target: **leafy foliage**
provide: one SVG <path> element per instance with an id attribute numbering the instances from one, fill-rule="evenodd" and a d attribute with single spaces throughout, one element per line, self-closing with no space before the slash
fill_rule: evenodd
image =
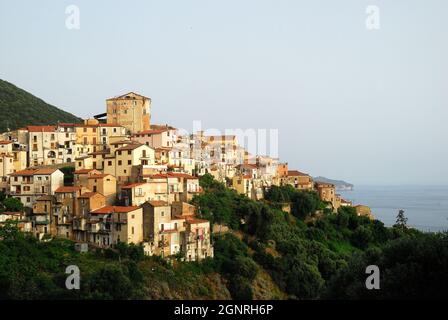
<path id="1" fill-rule="evenodd" d="M 59 122 L 66 122 L 79 123 L 81 119 L 71 114 L 46 103 L 40 99 L 6 81 L 0 79 L 0 132 L 4 132 L 8 129 L 13 130 L 29 125 L 53 125 Z"/>
<path id="2" fill-rule="evenodd" d="M 1 207 L 0 211 L 15 212 L 22 212 L 24 207 L 22 203 L 19 199 L 14 198 L 10 197 L 12 198 L 7 198 L 2 201 L 1 202 Z"/>
<path id="3" fill-rule="evenodd" d="M 158 257 L 145 257 L 141 246 L 121 243 L 113 248 L 82 254 L 75 252 L 70 241 L 55 239 L 49 242 L 38 242 L 35 238 L 19 232 L 14 223 L 6 223 L 0 229 L 0 299 L 89 299 L 202 298 L 219 299 L 231 297 L 235 299 L 251 299 L 255 297 L 256 282 L 261 272 L 268 274 L 279 290 L 292 299 L 347 298 L 430 298 L 442 296 L 448 284 L 446 273 L 448 266 L 448 234 L 425 234 L 411 228 L 386 228 L 382 222 L 359 216 L 353 208 L 341 207 L 337 214 L 324 212 L 315 219 L 302 219 L 322 204 L 314 200 L 314 196 L 288 188 L 273 188 L 268 192 L 267 201 L 253 201 L 227 188 L 206 175 L 199 181 L 205 192 L 191 201 L 200 207 L 200 214 L 216 223 L 226 224 L 231 228 L 230 232 L 213 237 L 215 258 L 191 263 L 176 261 L 171 264 Z M 78 265 L 83 272 L 81 290 L 66 290 L 64 285 L 65 277 L 65 267 L 72 264 Z M 365 286 L 365 268 L 371 264 L 378 265 L 381 271 L 381 290 L 367 290 Z M 289 214 L 279 209 L 278 204 L 286 201 L 307 202 L 301 214 Z"/>

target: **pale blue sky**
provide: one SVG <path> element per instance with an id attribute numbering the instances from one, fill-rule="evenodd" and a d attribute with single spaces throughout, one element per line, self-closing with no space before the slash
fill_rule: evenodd
<path id="1" fill-rule="evenodd" d="M 0 0 L 0 77 L 25 89 L 49 102 L 82 117 L 104 112 L 106 98 L 134 90 L 153 99 L 153 122 L 165 123 L 191 130 L 193 120 L 202 120 L 203 126 L 217 128 L 279 128 L 279 156 L 289 163 L 291 168 L 319 175 L 343 179 L 359 184 L 447 184 L 448 178 L 448 23 L 448 2 L 444 0 L 381 0 L 236 1 L 232 0 L 132 1 L 60 1 Z M 70 3 L 80 7 L 81 30 L 71 31 L 65 28 L 65 9 Z M 381 30 L 368 31 L 365 27 L 367 4 L 380 7 Z"/>

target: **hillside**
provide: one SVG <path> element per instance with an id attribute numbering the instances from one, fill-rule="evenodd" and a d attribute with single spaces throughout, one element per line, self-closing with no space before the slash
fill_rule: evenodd
<path id="1" fill-rule="evenodd" d="M 217 223 L 228 225 L 232 229 L 227 233 L 214 235 L 214 259 L 207 258 L 200 263 L 173 260 L 172 265 L 159 257 L 145 257 L 142 246 L 119 244 L 112 249 L 93 250 L 82 254 L 75 251 L 72 241 L 57 239 L 41 243 L 31 235 L 21 234 L 13 224 L 0 225 L 0 299 L 300 299 L 390 299 L 441 298 L 448 288 L 448 234 L 430 234 L 411 229 L 401 222 L 389 229 L 379 221 L 357 215 L 353 208 L 341 208 L 337 215 L 325 210 L 319 219 L 306 223 L 304 219 L 323 206 L 315 193 L 300 192 L 291 187 L 274 187 L 266 193 L 266 201 L 253 201 L 218 183 L 208 174 L 199 181 L 205 192 L 194 198 L 192 203 L 201 206 L 201 216 Z M 367 290 L 365 286 L 366 275 L 365 268 L 369 265 L 381 266 L 381 290 Z M 70 265 L 77 265 L 81 273 L 80 290 L 65 290 L 65 268 Z M 279 210 L 285 201 L 292 204 L 291 214 Z"/>
<path id="2" fill-rule="evenodd" d="M 315 182 L 329 183 L 334 184 L 337 190 L 353 190 L 354 186 L 354 185 L 345 181 L 341 180 L 336 180 L 327 178 L 325 177 L 319 176 L 313 178 Z"/>
<path id="3" fill-rule="evenodd" d="M 42 100 L 6 81 L 0 79 L 0 132 L 6 132 L 8 129 L 13 130 L 29 125 L 42 125 L 55 124 L 59 122 L 80 122 L 81 119 L 54 106 L 48 104 Z"/>

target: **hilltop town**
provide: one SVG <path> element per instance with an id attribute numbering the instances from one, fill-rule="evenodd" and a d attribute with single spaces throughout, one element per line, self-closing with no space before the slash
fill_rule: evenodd
<path id="1" fill-rule="evenodd" d="M 311 176 L 293 168 L 276 158 L 260 155 L 252 155 L 239 144 L 236 136 L 223 135 L 213 136 L 200 132 L 181 134 L 178 129 L 168 125 L 151 124 L 151 98 L 132 92 L 126 94 L 106 100 L 106 112 L 80 123 L 62 123 L 42 126 L 31 125 L 1 134 L 0 141 L 0 189 L 6 197 L 18 199 L 25 209 L 18 211 L 7 211 L 0 213 L 0 224 L 10 220 L 16 220 L 21 230 L 33 234 L 40 239 L 51 237 L 61 237 L 94 247 L 107 248 L 121 242 L 143 245 L 145 254 L 166 257 L 181 254 L 186 261 L 198 261 L 214 255 L 211 233 L 226 226 L 211 226 L 209 221 L 202 218 L 199 209 L 190 203 L 194 196 L 203 192 L 198 178 L 208 173 L 216 180 L 253 200 L 262 200 L 266 191 L 273 186 L 291 185 L 296 190 L 315 191 L 330 210 L 336 213 L 340 207 L 353 205 L 337 195 L 334 184 L 314 181 Z M 355 206 L 357 214 L 370 216 L 370 209 L 364 206 Z"/>

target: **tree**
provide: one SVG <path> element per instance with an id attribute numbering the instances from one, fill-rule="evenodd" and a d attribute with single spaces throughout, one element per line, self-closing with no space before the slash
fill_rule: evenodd
<path id="1" fill-rule="evenodd" d="M 316 192 L 306 191 L 301 191 L 296 193 L 293 201 L 292 212 L 295 216 L 300 218 L 304 218 L 311 214 L 313 214 L 319 209 L 321 202 L 320 198 Z"/>
<path id="2" fill-rule="evenodd" d="M 396 224 L 393 226 L 403 230 L 408 229 L 407 223 L 408 219 L 409 218 L 406 218 L 404 214 L 404 210 L 400 209 L 396 219 Z"/>
<path id="3" fill-rule="evenodd" d="M 199 182 L 200 186 L 205 189 L 219 188 L 223 188 L 224 186 L 224 185 L 215 180 L 213 176 L 212 175 L 207 173 L 207 174 L 204 175 L 200 177 Z"/>
<path id="4" fill-rule="evenodd" d="M 23 210 L 23 205 L 20 200 L 19 200 L 15 198 L 8 198 L 3 201 L 3 205 L 4 205 L 6 211 L 13 212 L 22 212 Z"/>

